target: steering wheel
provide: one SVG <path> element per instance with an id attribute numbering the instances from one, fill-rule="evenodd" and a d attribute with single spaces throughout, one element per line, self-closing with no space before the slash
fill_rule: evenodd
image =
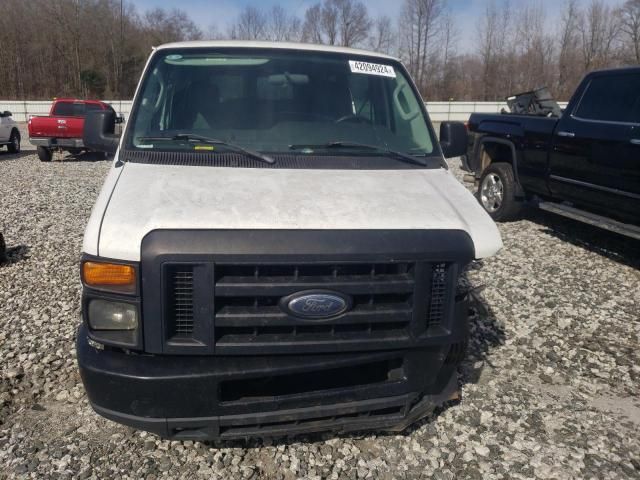
<path id="1" fill-rule="evenodd" d="M 341 117 L 334 121 L 335 124 L 338 124 L 346 122 L 361 123 L 365 123 L 371 125 L 372 121 L 371 120 L 361 116 L 353 114 L 349 114 Z"/>

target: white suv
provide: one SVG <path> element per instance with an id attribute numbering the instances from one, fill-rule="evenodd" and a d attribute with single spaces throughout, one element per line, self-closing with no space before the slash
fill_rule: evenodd
<path id="1" fill-rule="evenodd" d="M 19 130 L 16 122 L 12 118 L 12 113 L 8 111 L 0 112 L 0 147 L 6 145 L 9 152 L 12 153 L 20 153 L 20 143 L 21 139 Z"/>

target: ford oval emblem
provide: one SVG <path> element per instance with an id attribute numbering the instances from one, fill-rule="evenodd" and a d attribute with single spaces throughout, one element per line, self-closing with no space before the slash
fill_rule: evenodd
<path id="1" fill-rule="evenodd" d="M 327 291 L 302 291 L 283 298 L 280 303 L 282 309 L 291 315 L 304 319 L 324 319 L 334 317 L 344 313 L 352 306 L 352 299 L 348 296 L 337 292 Z"/>

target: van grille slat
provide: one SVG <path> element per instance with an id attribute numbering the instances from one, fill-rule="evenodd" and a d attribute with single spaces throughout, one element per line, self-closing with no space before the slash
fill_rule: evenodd
<path id="1" fill-rule="evenodd" d="M 439 263 L 432 266 L 431 288 L 429 306 L 429 311 L 428 326 L 432 327 L 441 325 L 446 311 L 447 293 L 447 263 Z"/>
<path id="2" fill-rule="evenodd" d="M 288 316 L 278 307 L 270 307 L 259 310 L 251 307 L 234 307 L 228 306 L 219 310 L 216 316 L 216 326 L 269 326 L 299 325 L 301 321 Z M 406 323 L 411 321 L 412 309 L 410 304 L 403 308 L 398 307 L 388 308 L 381 306 L 372 307 L 368 306 L 357 307 L 344 315 L 330 321 L 332 325 L 368 323 Z"/>
<path id="3" fill-rule="evenodd" d="M 224 439 L 241 437 L 290 435 L 297 432 L 302 432 L 312 429 L 325 429 L 327 424 L 331 424 L 335 428 L 352 423 L 363 428 L 379 425 L 381 421 L 392 423 L 400 421 L 403 417 L 406 410 L 406 405 L 401 405 L 373 410 L 360 411 L 292 420 L 276 421 L 260 423 L 260 422 L 235 425 L 225 421 L 221 421 L 220 430 L 220 437 Z"/>
<path id="4" fill-rule="evenodd" d="M 243 295 L 249 288 L 255 296 L 265 295 L 285 295 L 289 293 L 306 289 L 325 289 L 330 284 L 332 289 L 349 295 L 371 293 L 408 293 L 413 292 L 414 280 L 409 274 L 401 274 L 397 275 L 382 275 L 366 276 L 363 280 L 363 276 L 342 276 L 334 275 L 313 277 L 309 276 L 271 277 L 237 277 L 225 276 L 216 283 L 216 296 L 234 296 Z"/>
<path id="5" fill-rule="evenodd" d="M 169 307 L 173 320 L 172 336 L 177 338 L 184 337 L 189 337 L 193 334 L 194 326 L 193 281 L 194 283 L 193 267 L 188 265 L 171 266 L 168 271 L 168 279 L 170 291 L 169 300 Z"/>

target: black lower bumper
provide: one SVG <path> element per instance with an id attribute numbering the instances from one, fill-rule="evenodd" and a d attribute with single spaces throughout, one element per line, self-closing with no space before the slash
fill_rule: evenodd
<path id="1" fill-rule="evenodd" d="M 134 355 L 115 350 L 98 350 L 89 345 L 85 328 L 81 326 L 77 340 L 78 361 L 82 378 L 92 406 L 100 415 L 123 424 L 155 433 L 165 438 L 198 440 L 280 436 L 331 430 L 337 432 L 372 429 L 400 431 L 455 395 L 458 391 L 456 369 L 459 358 L 459 345 L 447 345 L 410 350 L 340 354 L 288 355 L 262 357 Z"/>

